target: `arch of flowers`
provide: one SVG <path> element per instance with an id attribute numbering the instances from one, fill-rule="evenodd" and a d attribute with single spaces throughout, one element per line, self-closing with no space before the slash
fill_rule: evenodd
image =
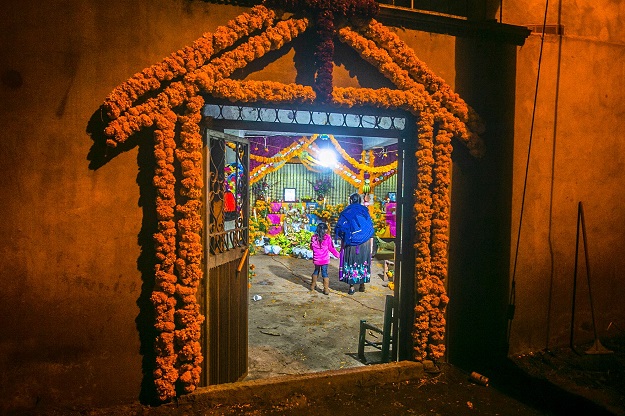
<path id="1" fill-rule="evenodd" d="M 384 165 L 375 166 L 375 157 L 372 150 L 361 152 L 361 161 L 356 160 L 347 153 L 332 134 L 326 135 L 336 150 L 345 160 L 345 164 L 338 162 L 332 171 L 350 184 L 361 191 L 365 182 L 365 174 L 371 179 L 370 192 L 377 186 L 390 179 L 397 171 L 397 161 Z M 251 170 L 249 177 L 250 184 L 254 184 L 267 175 L 280 169 L 293 158 L 298 158 L 305 168 L 314 172 L 322 172 L 319 168 L 319 157 L 320 149 L 315 142 L 320 135 L 314 134 L 307 138 L 303 137 L 298 139 L 288 146 L 282 149 L 272 157 L 266 157 L 250 154 L 250 159 L 261 163 Z"/>
<path id="2" fill-rule="evenodd" d="M 108 145 L 114 147 L 145 127 L 154 127 L 154 153 L 156 164 L 153 183 L 157 191 L 156 197 L 158 232 L 153 236 L 156 249 L 155 284 L 151 297 L 155 310 L 155 327 L 158 332 L 154 345 L 156 356 L 154 378 L 159 398 L 164 401 L 173 398 L 178 391 L 191 392 L 198 386 L 203 358 L 200 345 L 202 316 L 195 296 L 202 277 L 202 218 L 203 162 L 200 126 L 205 95 L 240 102 L 292 103 L 323 103 L 342 108 L 360 106 L 399 109 L 418 115 L 416 157 L 418 169 L 414 198 L 416 267 L 415 286 L 416 300 L 413 333 L 415 360 L 438 359 L 444 355 L 445 311 L 449 300 L 445 290 L 450 202 L 451 139 L 455 138 L 466 145 L 473 155 L 479 156 L 482 146 L 478 134 L 481 128 L 478 117 L 450 87 L 426 67 L 409 47 L 385 26 L 370 17 L 378 8 L 373 0 L 309 1 L 311 18 L 282 14 L 263 5 L 256 6 L 211 33 L 206 33 L 192 44 L 136 74 L 113 90 L 103 104 L 111 121 L 105 129 Z M 258 81 L 240 81 L 229 79 L 232 73 L 272 50 L 280 48 L 312 26 L 311 20 L 315 21 L 320 44 L 315 51 L 317 74 L 314 86 Z M 335 33 L 340 41 L 353 48 L 392 82 L 397 89 L 341 88 L 332 86 L 330 42 Z M 282 0 L 284 8 L 299 6 L 297 0 Z M 180 172 L 176 172 L 174 160 L 178 160 Z"/>

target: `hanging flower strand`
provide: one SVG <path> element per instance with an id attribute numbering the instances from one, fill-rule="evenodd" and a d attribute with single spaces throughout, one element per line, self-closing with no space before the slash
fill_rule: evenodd
<path id="1" fill-rule="evenodd" d="M 176 157 L 180 164 L 182 177 L 180 190 L 181 198 L 185 203 L 176 207 L 180 217 L 177 224 L 180 237 L 176 267 L 179 282 L 176 286 L 176 294 L 180 302 L 175 314 L 176 318 L 175 338 L 178 349 L 179 382 L 183 390 L 188 393 L 194 391 L 200 380 L 202 358 L 200 341 L 201 333 L 201 325 L 204 321 L 204 317 L 199 311 L 196 293 L 203 275 L 202 268 L 203 249 L 200 235 L 203 225 L 201 216 L 203 180 L 202 175 L 202 137 L 199 130 L 199 124 L 201 120 L 201 110 L 205 101 L 199 95 L 189 98 L 186 107 L 186 114 L 178 117 L 181 125 L 180 132 L 180 146 L 176 151 Z"/>
<path id="2" fill-rule="evenodd" d="M 332 10 L 326 9 L 320 11 L 316 17 L 316 27 L 318 40 L 314 50 L 315 64 L 317 70 L 315 78 L 315 89 L 318 100 L 322 103 L 326 103 L 330 101 L 332 96 L 332 78 L 334 51 L 334 44 L 333 40 L 334 30 L 334 16 Z"/>
<path id="3" fill-rule="evenodd" d="M 432 115 L 424 112 L 418 123 L 418 137 L 417 150 L 415 155 L 417 160 L 417 181 L 414 192 L 415 203 L 414 212 L 416 220 L 415 240 L 415 272 L 416 294 L 415 319 L 413 334 L 414 340 L 414 354 L 416 360 L 421 361 L 427 357 L 427 345 L 429 337 L 429 320 L 430 308 L 424 296 L 429 293 L 429 277 L 431 269 L 430 240 L 432 209 L 432 197 L 430 189 L 432 181 L 432 166 L 434 162 L 432 151 L 433 143 L 433 129 L 432 125 L 433 119 Z"/>
<path id="4" fill-rule="evenodd" d="M 444 344 L 446 322 L 445 317 L 446 307 L 449 301 L 445 287 L 445 282 L 447 278 L 448 262 L 447 263 L 448 254 L 447 250 L 449 242 L 449 214 L 451 205 L 450 198 L 451 176 L 451 142 L 452 134 L 439 125 L 438 131 L 435 137 L 434 146 L 433 186 L 432 203 L 431 246 L 431 269 L 430 278 L 431 282 L 430 293 L 426 296 L 430 309 L 430 318 L 428 347 L 428 356 L 435 360 L 443 358 L 445 351 L 445 342 Z"/>
<path id="5" fill-rule="evenodd" d="M 334 50 L 335 20 L 340 19 L 370 19 L 379 12 L 379 6 L 375 0 L 265 0 L 266 5 L 286 10 L 294 13 L 303 12 L 312 14 L 314 18 L 317 38 L 314 53 L 316 71 L 314 83 L 317 100 L 321 103 L 329 103 L 332 99 L 333 77 L 332 78 Z"/>
<path id="6" fill-rule="evenodd" d="M 155 285 L 151 297 L 155 312 L 155 328 L 158 333 L 154 342 L 156 361 L 153 373 L 157 395 L 162 402 L 176 396 L 175 383 L 178 378 L 178 372 L 176 368 L 177 357 L 174 346 L 175 315 L 176 300 L 174 296 L 177 278 L 174 272 L 176 257 L 176 232 L 174 219 L 175 193 L 175 180 L 173 167 L 175 143 L 174 137 L 176 114 L 169 110 L 155 116 L 156 126 L 154 133 L 154 153 L 157 165 L 153 182 L 157 192 L 156 205 L 158 224 L 158 232 L 153 236 L 157 262 L 155 266 Z"/>

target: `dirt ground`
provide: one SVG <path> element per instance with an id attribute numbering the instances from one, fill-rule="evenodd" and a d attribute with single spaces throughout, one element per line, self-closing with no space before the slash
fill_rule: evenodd
<path id="1" fill-rule="evenodd" d="M 300 374 L 366 365 L 358 360 L 357 353 L 360 320 L 364 318 L 368 322 L 381 327 L 384 313 L 385 296 L 394 294 L 388 286 L 388 279 L 383 280 L 384 263 L 382 259 L 373 260 L 372 269 L 372 278 L 364 293 L 347 294 L 348 284 L 338 281 L 338 260 L 332 259 L 328 272 L 330 279 L 330 296 L 322 293 L 322 283 L 318 281 L 317 290 L 311 292 L 309 288 L 313 269 L 312 261 L 283 256 L 271 256 L 260 254 L 251 256 L 250 261 L 255 267 L 255 276 L 251 279 L 249 314 L 249 372 L 246 380 L 251 380 L 289 374 Z M 369 339 L 376 340 L 375 333 L 369 333 Z M 367 348 L 371 356 L 375 355 L 375 349 Z M 254 295 L 259 295 L 262 299 L 254 301 Z"/>
<path id="2" fill-rule="evenodd" d="M 625 415 L 625 332 L 617 328 L 610 337 L 599 341 L 599 346 L 604 348 L 611 353 L 594 354 L 589 352 L 601 351 L 594 342 L 577 345 L 572 349 L 568 347 L 561 347 L 529 354 L 511 357 L 510 362 L 513 370 L 507 378 L 511 378 L 514 374 L 520 374 L 520 379 L 530 380 L 532 389 L 527 389 L 523 394 L 529 397 L 533 392 L 538 395 L 539 401 L 548 402 L 550 395 L 554 396 L 553 403 L 558 403 L 559 398 L 569 396 L 574 398 L 573 403 L 586 403 L 597 404 L 601 410 L 605 409 L 610 414 Z M 515 386 L 519 384 L 509 379 L 506 382 L 508 386 Z"/>

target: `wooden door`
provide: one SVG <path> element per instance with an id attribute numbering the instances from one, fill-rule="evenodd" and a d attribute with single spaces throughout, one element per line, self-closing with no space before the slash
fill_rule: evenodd
<path id="1" fill-rule="evenodd" d="M 208 129 L 206 133 L 205 205 L 204 256 L 206 266 L 204 284 L 201 288 L 202 309 L 206 319 L 203 334 L 203 345 L 204 367 L 202 385 L 209 385 L 233 382 L 243 379 L 247 375 L 248 361 L 248 265 L 249 171 L 249 145 L 246 140 Z"/>

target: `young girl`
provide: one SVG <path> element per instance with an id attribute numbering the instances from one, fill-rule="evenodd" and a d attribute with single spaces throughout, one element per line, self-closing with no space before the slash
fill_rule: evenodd
<path id="1" fill-rule="evenodd" d="M 332 239 L 328 233 L 328 225 L 322 222 L 317 225 L 316 232 L 312 237 L 310 246 L 313 253 L 313 262 L 315 269 L 312 275 L 311 287 L 310 288 L 311 291 L 315 290 L 318 276 L 320 271 L 323 279 L 323 292 L 325 295 L 329 295 L 329 280 L 327 270 L 330 259 L 330 252 L 336 257 L 340 257 L 333 244 Z"/>

